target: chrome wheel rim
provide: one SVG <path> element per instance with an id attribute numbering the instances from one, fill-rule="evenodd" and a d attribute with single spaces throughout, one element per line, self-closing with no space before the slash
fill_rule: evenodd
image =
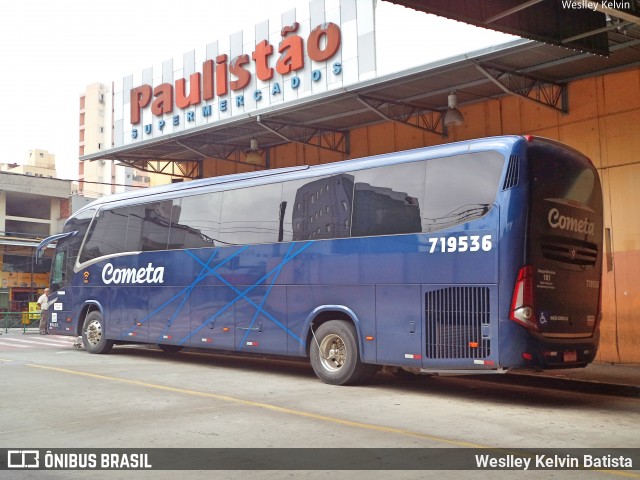
<path id="1" fill-rule="evenodd" d="M 345 364 L 347 357 L 347 348 L 345 343 L 341 337 L 335 334 L 331 334 L 324 337 L 319 347 L 320 359 L 322 365 L 327 371 L 335 372 L 341 369 Z"/>
<path id="2" fill-rule="evenodd" d="M 102 337 L 102 325 L 98 320 L 94 320 L 90 322 L 85 331 L 85 335 L 88 343 L 95 346 L 99 343 Z"/>

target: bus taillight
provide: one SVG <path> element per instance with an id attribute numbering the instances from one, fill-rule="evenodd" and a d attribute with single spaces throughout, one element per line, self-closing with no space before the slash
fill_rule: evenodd
<path id="1" fill-rule="evenodd" d="M 514 288 L 511 305 L 510 314 L 510 319 L 518 323 L 531 330 L 539 331 L 539 327 L 535 319 L 534 304 L 534 283 L 533 268 L 530 266 L 524 266 L 519 271 L 517 279 Z"/>

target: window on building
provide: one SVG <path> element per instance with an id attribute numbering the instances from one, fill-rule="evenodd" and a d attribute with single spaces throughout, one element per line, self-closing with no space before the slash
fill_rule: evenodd
<path id="1" fill-rule="evenodd" d="M 415 162 L 360 171 L 355 172 L 354 206 L 352 232 L 352 236 L 364 236 L 397 234 L 421 232 L 420 208 L 424 201 L 425 187 L 425 162 Z"/>
<path id="2" fill-rule="evenodd" d="M 45 220 L 51 220 L 51 200 L 47 197 L 30 194 L 31 195 L 15 192 L 6 192 L 6 216 L 21 217 Z"/>
<path id="3" fill-rule="evenodd" d="M 50 227 L 48 223 L 35 222 L 12 220 L 7 219 L 5 222 L 5 233 L 9 236 L 36 237 L 40 237 L 44 238 L 50 234 Z"/>
<path id="4" fill-rule="evenodd" d="M 282 203 L 284 207 L 283 218 L 283 241 L 316 239 L 341 238 L 350 236 L 349 224 L 353 195 L 353 174 L 339 174 L 333 176 L 291 181 L 283 183 L 283 194 Z"/>

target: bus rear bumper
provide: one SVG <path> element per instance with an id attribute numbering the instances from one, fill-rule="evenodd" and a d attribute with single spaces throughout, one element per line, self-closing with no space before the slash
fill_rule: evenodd
<path id="1" fill-rule="evenodd" d="M 535 367 L 545 369 L 583 368 L 594 361 L 597 353 L 597 345 L 590 341 L 586 342 L 582 341 L 578 343 L 568 342 L 560 344 L 540 344 L 529 354 L 523 352 L 523 365 L 525 368 L 530 367 Z"/>

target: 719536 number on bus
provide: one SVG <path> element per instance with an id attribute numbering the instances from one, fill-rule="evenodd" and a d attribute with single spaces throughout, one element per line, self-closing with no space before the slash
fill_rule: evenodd
<path id="1" fill-rule="evenodd" d="M 493 248 L 492 235 L 488 234 L 482 236 L 478 235 L 464 236 L 437 237 L 429 238 L 429 253 L 450 253 L 477 252 L 481 250 L 487 252 Z"/>

